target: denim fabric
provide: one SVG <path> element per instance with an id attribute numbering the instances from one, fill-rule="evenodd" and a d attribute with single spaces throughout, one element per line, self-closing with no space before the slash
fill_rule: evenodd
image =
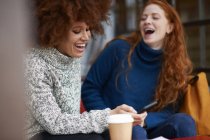
<path id="1" fill-rule="evenodd" d="M 136 126 L 134 126 L 132 132 L 132 140 L 146 140 L 147 138 L 147 133 L 145 129 L 138 125 Z"/>
<path id="2" fill-rule="evenodd" d="M 132 139 L 135 140 L 142 140 L 149 139 L 157 137 L 162 136 L 169 139 L 175 138 L 186 137 L 195 136 L 196 134 L 196 126 L 194 121 L 191 116 L 187 115 L 183 113 L 179 113 L 172 115 L 170 118 L 163 123 L 156 127 L 149 130 L 145 131 L 145 129 L 139 126 L 137 126 L 133 127 L 133 134 Z"/>

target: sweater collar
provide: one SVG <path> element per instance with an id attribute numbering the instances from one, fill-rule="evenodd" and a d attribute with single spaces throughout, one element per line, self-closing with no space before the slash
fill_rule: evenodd
<path id="1" fill-rule="evenodd" d="M 73 62 L 81 60 L 78 58 L 69 57 L 65 55 L 64 55 L 61 53 L 55 48 L 43 48 L 45 49 L 40 49 L 40 54 L 46 62 L 55 67 L 61 69 L 65 69 L 69 68 L 72 64 Z"/>
<path id="2" fill-rule="evenodd" d="M 150 47 L 142 40 L 141 40 L 136 49 L 137 49 L 137 52 L 140 58 L 145 61 L 148 62 L 156 62 L 161 60 L 163 52 L 162 49 L 156 50 L 155 50 Z"/>

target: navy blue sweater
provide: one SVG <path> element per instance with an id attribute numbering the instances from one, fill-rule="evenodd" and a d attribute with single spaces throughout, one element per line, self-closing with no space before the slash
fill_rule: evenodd
<path id="1" fill-rule="evenodd" d="M 105 48 L 91 68 L 87 75 L 86 79 L 83 84 L 82 89 L 82 99 L 85 106 L 88 111 L 90 110 L 103 109 L 107 107 L 113 109 L 118 106 L 122 104 L 126 104 L 131 106 L 138 111 L 148 104 L 154 100 L 155 91 L 161 67 L 162 54 L 162 50 L 153 50 L 142 41 L 138 45 L 135 49 L 131 59 L 132 66 L 129 70 L 128 64 L 127 57 L 130 47 L 127 41 L 121 40 L 114 40 Z M 172 107 L 167 107 L 159 112 L 149 112 L 146 121 L 145 119 L 148 128 L 152 128 L 163 122 L 170 116 L 174 113 Z"/>

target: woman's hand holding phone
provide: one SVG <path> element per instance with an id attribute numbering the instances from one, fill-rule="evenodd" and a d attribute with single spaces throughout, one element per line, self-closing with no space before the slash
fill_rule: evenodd
<path id="1" fill-rule="evenodd" d="M 138 116 L 139 117 L 134 119 L 134 124 L 132 125 L 139 125 L 143 127 L 144 125 L 144 121 L 147 116 L 147 112 L 144 112 L 140 114 L 137 114 Z"/>
<path id="2" fill-rule="evenodd" d="M 138 113 L 139 117 L 138 119 L 135 119 L 134 125 L 138 125 L 137 124 L 143 127 L 145 126 L 145 122 L 144 121 L 147 115 L 147 111 L 149 110 L 156 105 L 157 105 L 158 102 L 157 101 L 153 101 L 153 102 L 149 104 L 144 107 L 138 112 L 139 114 Z"/>

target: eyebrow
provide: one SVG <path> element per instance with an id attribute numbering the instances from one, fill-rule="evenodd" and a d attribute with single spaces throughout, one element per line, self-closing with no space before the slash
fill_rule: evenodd
<path id="1" fill-rule="evenodd" d="M 160 16 L 160 14 L 158 13 L 152 13 L 152 15 L 156 15 Z"/>

